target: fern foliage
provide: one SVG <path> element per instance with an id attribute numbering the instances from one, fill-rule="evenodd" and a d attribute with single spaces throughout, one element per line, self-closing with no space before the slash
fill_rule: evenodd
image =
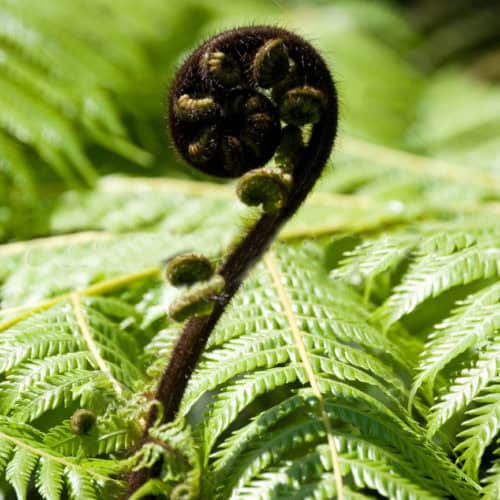
<path id="1" fill-rule="evenodd" d="M 154 0 L 46 2 L 0 0 L 0 240 L 0 363 L 0 495 L 9 499 L 118 498 L 125 496 L 127 472 L 154 466 L 159 475 L 135 495 L 153 494 L 161 498 L 304 498 L 497 499 L 500 494 L 500 164 L 500 87 L 494 73 L 498 18 L 483 8 L 449 2 L 406 10 L 389 3 L 349 0 L 338 2 L 212 2 L 196 0 L 176 4 Z M 250 274 L 218 324 L 193 375 L 174 424 L 153 427 L 148 444 L 141 447 L 141 433 L 154 390 L 181 329 L 165 312 L 177 293 L 162 277 L 165 260 L 181 251 L 204 251 L 215 263 L 255 216 L 235 199 L 234 186 L 193 179 L 165 149 L 162 128 L 162 98 L 171 70 L 198 38 L 226 26 L 246 24 L 250 21 L 284 24 L 316 40 L 337 79 L 342 107 L 341 135 L 330 166 L 296 217 L 284 228 L 262 262 Z M 97 416 L 87 433 L 76 432 L 71 417 L 82 408 Z"/>

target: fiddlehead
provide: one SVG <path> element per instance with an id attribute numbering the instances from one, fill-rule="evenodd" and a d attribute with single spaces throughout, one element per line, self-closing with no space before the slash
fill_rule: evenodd
<path id="1" fill-rule="evenodd" d="M 185 266 L 182 272 L 170 261 L 169 276 L 184 275 L 178 284 L 192 284 L 196 275 L 201 282 L 192 285 L 170 307 L 170 313 L 179 320 L 189 319 L 176 345 L 158 386 L 155 398 L 163 407 L 163 422 L 173 421 L 186 386 L 210 334 L 248 271 L 267 249 L 279 229 L 297 210 L 319 177 L 329 157 L 336 133 L 338 112 L 335 87 L 325 62 L 313 47 L 299 36 L 282 29 L 264 26 L 233 29 L 211 38 L 193 52 L 179 70 L 170 92 L 168 118 L 171 138 L 179 154 L 193 167 L 209 175 L 225 178 L 238 178 L 237 194 L 245 204 L 262 206 L 262 215 L 238 242 L 213 275 L 203 257 L 191 258 L 192 268 L 187 269 L 188 257 L 178 259 L 178 266 Z M 143 470 L 130 475 L 128 491 L 133 492 L 146 481 L 151 472 Z M 147 442 L 149 429 L 155 422 L 158 410 L 155 404 L 148 415 L 143 442 Z M 204 269 L 197 276 L 197 268 Z"/>
<path id="2" fill-rule="evenodd" d="M 89 433 L 95 425 L 96 421 L 96 416 L 94 412 L 90 410 L 86 409 L 77 409 L 73 414 L 70 421 L 70 426 L 73 433 L 80 435 L 85 435 Z"/>

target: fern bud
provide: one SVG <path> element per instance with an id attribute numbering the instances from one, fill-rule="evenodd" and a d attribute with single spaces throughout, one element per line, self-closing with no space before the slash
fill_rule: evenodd
<path id="1" fill-rule="evenodd" d="M 204 54 L 201 64 L 202 66 L 202 70 L 212 82 L 226 88 L 231 88 L 237 85 L 241 81 L 242 77 L 241 69 L 236 59 L 225 53 L 220 51 L 212 51 Z"/>
<path id="2" fill-rule="evenodd" d="M 286 92 L 282 99 L 280 106 L 281 117 L 286 123 L 298 126 L 302 126 L 309 123 L 313 124 L 318 122 L 321 118 L 325 106 L 326 100 L 324 94 L 320 90 L 306 85 L 292 89 Z"/>
<path id="3" fill-rule="evenodd" d="M 95 425 L 96 421 L 96 416 L 94 412 L 90 410 L 86 409 L 77 409 L 73 414 L 71 418 L 70 425 L 71 429 L 74 434 L 81 435 L 86 435 L 92 430 Z"/>
<path id="4" fill-rule="evenodd" d="M 299 87 L 304 84 L 304 75 L 299 75 L 296 65 L 289 69 L 289 71 L 285 77 L 274 85 L 271 90 L 271 96 L 274 102 L 275 102 L 279 105 L 283 97 L 287 91 L 293 88 Z"/>
<path id="5" fill-rule="evenodd" d="M 188 286 L 200 281 L 205 281 L 211 278 L 214 271 L 213 266 L 209 259 L 199 253 L 188 253 L 186 254 L 178 255 L 169 260 L 166 270 L 166 276 L 169 282 L 174 286 Z"/>
<path id="6" fill-rule="evenodd" d="M 192 98 L 187 94 L 183 94 L 178 99 L 175 105 L 175 112 L 183 119 L 189 122 L 195 122 L 217 117 L 221 112 L 220 106 L 216 103 L 212 97 L 196 98 Z"/>
<path id="7" fill-rule="evenodd" d="M 241 201 L 247 205 L 252 206 L 262 205 L 264 212 L 273 212 L 283 207 L 286 201 L 292 180 L 291 176 L 275 168 L 262 168 L 253 170 L 245 174 L 239 181 L 237 187 L 237 194 Z"/>
<path id="8" fill-rule="evenodd" d="M 215 275 L 210 280 L 195 285 L 184 293 L 169 305 L 169 316 L 175 321 L 182 322 L 190 317 L 199 316 L 206 316 L 211 314 L 218 295 L 223 291 L 225 282 L 223 277 L 219 275 Z"/>
<path id="9" fill-rule="evenodd" d="M 239 91 L 229 96 L 226 102 L 226 110 L 229 116 L 233 117 L 233 126 L 235 133 L 229 134 L 240 142 L 238 148 L 235 147 L 235 141 L 233 140 L 229 149 L 225 143 L 225 169 L 232 169 L 240 175 L 256 167 L 267 163 L 273 156 L 279 144 L 280 136 L 280 122 L 276 107 L 266 96 L 255 91 Z M 237 158 L 239 163 L 233 163 Z M 228 156 L 228 151 L 232 152 Z"/>
<path id="10" fill-rule="evenodd" d="M 170 499 L 173 500 L 188 500 L 193 497 L 193 493 L 190 487 L 190 485 L 182 483 L 182 484 L 177 485 L 172 491 L 170 495 Z"/>
<path id="11" fill-rule="evenodd" d="M 245 151 L 239 138 L 232 135 L 228 135 L 222 138 L 222 147 L 221 145 L 222 152 L 223 166 L 224 170 L 233 173 L 239 173 L 244 172 L 245 156 Z"/>
<path id="12" fill-rule="evenodd" d="M 284 79 L 289 70 L 289 58 L 287 49 L 282 39 L 278 38 L 267 41 L 258 51 L 253 62 L 253 75 L 258 85 L 264 88 L 269 88 Z"/>

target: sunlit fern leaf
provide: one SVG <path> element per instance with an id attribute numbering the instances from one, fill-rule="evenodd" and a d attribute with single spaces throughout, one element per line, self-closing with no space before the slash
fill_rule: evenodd
<path id="1" fill-rule="evenodd" d="M 495 459 L 492 465 L 487 472 L 487 475 L 484 480 L 485 487 L 484 488 L 484 500 L 493 500 L 497 499 L 500 495 L 500 461 L 498 458 L 499 452 L 498 448 L 495 453 Z"/>
<path id="2" fill-rule="evenodd" d="M 424 239 L 419 247 L 419 255 L 427 255 L 429 252 L 444 256 L 452 254 L 456 252 L 473 246 L 478 242 L 478 238 L 476 235 L 488 237 L 487 228 L 480 227 L 473 231 L 466 232 L 459 229 L 454 230 L 453 228 L 445 232 L 438 232 Z"/>
<path id="3" fill-rule="evenodd" d="M 67 408 L 75 399 L 79 400 L 95 390 L 95 384 L 99 375 L 94 372 L 83 370 L 66 371 L 64 374 L 46 378 L 35 386 L 26 389 L 19 400 L 14 402 L 12 409 L 9 414 L 15 421 L 22 422 L 29 422 L 36 419 L 49 410 L 60 407 Z"/>
<path id="4" fill-rule="evenodd" d="M 64 305 L 50 310 L 40 316 L 32 317 L 4 332 L 1 337 L 2 349 L 0 357 L 0 369 L 2 373 L 10 370 L 26 360 L 42 359 L 48 356 L 64 354 L 85 349 L 85 344 L 82 338 L 74 337 L 69 331 L 59 328 L 58 319 L 61 313 L 69 310 L 68 306 Z M 33 335 L 37 332 L 43 332 L 43 334 Z"/>
<path id="5" fill-rule="evenodd" d="M 57 374 L 75 371 L 80 371 L 91 367 L 92 363 L 91 357 L 88 352 L 81 351 L 77 352 L 70 352 L 62 355 L 48 356 L 43 359 L 32 361 L 34 362 L 23 363 L 20 367 L 10 371 L 8 377 L 1 385 L 2 390 L 1 407 L 3 413 L 10 411 L 16 404 L 16 400 L 20 399 L 28 391 L 30 387 Z"/>
<path id="6" fill-rule="evenodd" d="M 141 341 L 134 335 L 139 325 L 134 325 L 134 315 L 129 312 L 131 305 L 114 300 L 102 298 L 72 303 L 62 303 L 19 322 L 3 332 L 0 341 L 2 348 L 1 365 L 4 376 L 1 386 L 0 406 L 4 414 L 9 414 L 21 422 L 35 420 L 50 409 L 69 407 L 73 401 L 92 402 L 97 393 L 102 400 L 110 400 L 131 393 L 141 380 L 143 374 L 136 362 Z M 122 328 L 124 312 L 134 330 Z M 103 309 L 110 315 L 105 315 Z"/>
<path id="7" fill-rule="evenodd" d="M 396 234 L 386 235 L 373 240 L 367 240 L 353 250 L 347 253 L 345 257 L 338 267 L 333 272 L 333 276 L 347 281 L 354 285 L 358 285 L 376 277 L 381 273 L 389 272 L 395 268 L 400 262 L 408 257 L 412 249 L 416 246 L 418 239 L 415 235 L 394 233 Z"/>
<path id="8" fill-rule="evenodd" d="M 138 437 L 138 427 L 137 423 L 130 419 L 113 414 L 117 410 L 113 407 L 109 407 L 105 415 L 97 418 L 95 428 L 90 431 L 87 435 L 78 435 L 73 432 L 69 420 L 65 420 L 60 424 L 52 427 L 45 436 L 44 444 L 54 450 L 67 456 L 80 456 L 93 457 L 115 453 L 122 452 L 133 446 Z"/>
<path id="9" fill-rule="evenodd" d="M 128 178 L 123 176 L 108 176 L 101 179 L 96 189 L 89 192 L 68 192 L 59 198 L 51 217 L 51 227 L 53 232 L 68 232 L 98 229 L 115 232 L 126 232 L 140 229 L 149 230 L 163 229 L 167 231 L 185 233 L 208 227 L 218 231 L 240 226 L 242 215 L 248 214 L 247 209 L 234 198 L 234 185 L 215 185 L 211 183 L 171 179 Z M 319 190 L 310 197 L 308 203 L 301 209 L 280 234 L 281 238 L 287 240 L 313 235 L 347 230 L 362 231 L 415 220 L 421 215 L 421 209 L 405 208 L 400 204 L 386 203 L 356 196 L 340 195 L 330 189 Z M 178 210 L 179 206 L 183 207 L 182 212 Z"/>
<path id="10" fill-rule="evenodd" d="M 341 284 L 325 280 L 324 271 L 318 259 L 314 265 L 312 259 L 319 256 L 315 252 L 318 248 L 311 245 L 304 251 L 296 252 L 291 248 L 281 247 L 282 251 L 279 255 L 280 269 L 299 322 L 299 327 L 308 338 L 319 336 L 318 342 L 324 341 L 356 342 L 369 351 L 378 353 L 380 349 L 404 365 L 408 362 L 398 348 L 390 343 L 378 330 L 368 323 L 370 309 L 360 296 L 353 291 L 342 293 L 346 288 Z M 244 286 L 246 294 L 235 298 L 230 307 L 231 312 L 214 333 L 209 345 L 215 347 L 245 334 L 257 336 L 264 330 L 282 334 L 286 344 L 290 344 L 290 328 L 285 311 L 279 301 L 277 290 L 273 284 L 268 266 L 260 265 L 260 272 L 250 276 Z M 306 261 L 312 264 L 309 268 L 303 265 Z M 267 301 L 261 301 L 264 296 Z"/>
<path id="11" fill-rule="evenodd" d="M 449 382 L 449 386 L 442 394 L 438 402 L 434 404 L 429 413 L 428 418 L 429 435 L 434 435 L 437 430 L 451 418 L 455 415 L 459 414 L 468 404 L 470 404 L 482 389 L 497 376 L 499 370 L 500 348 L 500 337 L 497 335 L 484 343 L 471 367 L 466 367 L 454 378 Z"/>
<path id="12" fill-rule="evenodd" d="M 444 255 L 439 251 L 433 252 L 423 255 L 413 263 L 403 277 L 401 283 L 395 287 L 394 292 L 376 312 L 376 317 L 387 327 L 393 324 L 404 316 L 409 314 L 427 299 L 436 297 L 455 286 L 468 284 L 478 280 L 491 278 L 499 275 L 500 256 L 498 249 L 498 237 L 491 237 L 486 234 L 483 238 L 479 237 L 475 244 Z"/>
<path id="13" fill-rule="evenodd" d="M 377 203 L 380 215 L 385 215 L 389 224 L 391 220 L 388 214 L 417 218 L 444 217 L 446 212 L 480 210 L 483 201 L 489 197 L 496 199 L 498 192 L 498 178 L 494 170 L 472 175 L 467 168 L 451 163 L 429 160 L 427 165 L 423 157 L 406 155 L 397 151 L 348 138 L 348 151 L 339 152 L 336 156 L 335 170 L 327 171 L 318 188 L 322 192 L 339 192 L 349 196 L 356 196 L 357 205 Z M 494 144 L 490 144 L 489 153 L 486 148 L 481 157 L 484 161 L 494 162 Z"/>
<path id="14" fill-rule="evenodd" d="M 61 238 L 60 244 L 53 248 L 46 248 L 42 245 L 28 246 L 21 261 L 17 261 L 3 281 L 2 296 L 5 309 L 0 315 L 4 317 L 8 314 L 10 306 L 33 305 L 55 296 L 62 297 L 67 293 L 92 287 L 94 285 L 137 273 L 139 279 L 144 272 L 144 278 L 157 279 L 163 260 L 180 251 L 204 249 L 209 256 L 216 255 L 220 248 L 221 242 L 209 237 L 206 229 L 200 232 L 194 232 L 183 238 L 173 232 L 163 231 L 115 235 L 91 234 L 72 244 L 70 236 L 67 245 L 65 236 Z M 228 241 L 231 234 L 228 230 L 221 229 L 221 241 Z M 6 260 L 7 265 L 16 258 L 7 255 Z"/>
<path id="15" fill-rule="evenodd" d="M 449 317 L 430 334 L 421 356 L 421 360 L 412 390 L 413 395 L 424 383 L 432 386 L 437 375 L 446 365 L 473 346 L 480 345 L 494 333 L 500 325 L 500 312 L 498 305 L 500 298 L 500 283 L 496 283 L 472 295 Z M 442 411 L 447 413 L 445 420 L 438 422 L 444 415 L 435 421 L 433 415 L 436 409 L 432 410 L 429 423 L 431 432 L 435 432 L 442 423 L 467 405 L 477 393 L 488 381 L 487 372 L 481 371 L 480 365 L 473 365 L 460 375 L 460 388 L 452 389 L 443 396 Z M 494 344 L 492 344 L 493 354 L 488 356 L 485 352 L 486 360 L 481 363 L 481 358 L 477 361 L 487 368 L 488 362 L 495 354 Z M 449 386 L 458 385 L 452 381 Z M 496 363 L 492 370 L 495 374 Z M 470 386 L 466 385 L 468 379 Z"/>
<path id="16" fill-rule="evenodd" d="M 344 473 L 351 475 L 354 483 L 359 489 L 368 489 L 388 498 L 418 499 L 423 498 L 434 499 L 441 498 L 427 491 L 418 484 L 407 480 L 399 468 L 398 458 L 385 450 L 359 438 L 354 438 L 341 434 L 334 439 L 340 452 L 341 462 Z M 292 462 L 278 461 L 275 468 L 264 474 L 256 475 L 248 484 L 233 492 L 232 498 L 289 498 L 296 494 L 298 498 L 303 497 L 301 491 L 304 486 L 321 480 L 323 473 L 332 469 L 328 446 L 324 445 L 312 445 L 310 451 L 299 459 Z M 279 460 L 279 449 L 275 458 Z"/>
<path id="17" fill-rule="evenodd" d="M 215 474 L 215 484 L 222 484 L 221 479 L 230 475 L 238 476 L 235 473 L 238 460 L 242 452 L 248 447 L 252 445 L 253 441 L 261 434 L 273 426 L 278 422 L 299 409 L 307 409 L 308 403 L 305 395 L 301 394 L 299 395 L 294 395 L 280 402 L 274 406 L 264 411 L 243 428 L 235 432 L 230 436 L 220 445 L 219 449 L 212 454 L 212 468 Z"/>
<path id="18" fill-rule="evenodd" d="M 250 378 L 242 384 L 254 387 L 242 392 L 249 396 L 253 390 L 260 391 L 269 383 L 268 391 L 278 384 L 291 382 L 290 377 L 302 379 L 303 373 L 301 369 L 293 376 L 293 369 L 300 358 L 297 349 L 292 347 L 294 342 L 286 314 L 275 291 L 268 269 L 261 265 L 261 270 L 250 278 L 244 286 L 245 293 L 236 298 L 211 340 L 209 349 L 200 363 L 199 368 L 188 389 L 184 403 L 186 410 L 205 392 L 249 371 L 261 368 L 275 369 L 256 373 L 257 379 Z M 378 346 L 399 360 L 404 358 L 373 327 L 348 310 L 349 299 L 345 297 L 339 302 L 331 292 L 337 287 L 319 278 L 320 270 L 313 267 L 304 272 L 300 264 L 307 257 L 307 253 L 283 249 L 280 255 L 280 268 L 287 283 L 287 289 L 296 312 L 305 346 L 310 349 L 310 363 L 321 373 L 327 373 L 343 380 L 354 380 L 363 381 L 389 395 L 391 390 L 400 391 L 400 397 L 404 397 L 405 390 L 387 368 L 380 363 L 365 349 L 375 353 L 372 338 L 378 338 Z M 338 363 L 333 363 L 324 355 L 329 353 L 338 356 Z M 351 341 L 359 343 L 363 348 L 353 348 L 345 344 Z M 363 303 L 359 298 L 350 302 L 358 307 Z M 267 304 L 261 301 L 262 294 L 267 298 Z M 289 363 L 290 368 L 280 366 L 284 363 Z M 235 388 L 236 393 L 242 391 L 242 387 Z M 272 312 L 272 316 L 267 313 L 269 308 Z"/>
<path id="19" fill-rule="evenodd" d="M 109 176 L 101 179 L 97 189 L 89 192 L 74 191 L 65 193 L 58 201 L 52 220 L 52 229 L 56 232 L 66 232 L 80 230 L 99 229 L 115 232 L 122 232 L 160 228 L 166 231 L 188 233 L 209 226 L 215 228 L 222 224 L 229 225 L 238 225 L 245 207 L 233 197 L 234 191 L 230 186 L 220 186 L 212 184 L 171 179 L 156 179 L 138 178 L 134 179 L 116 176 Z M 182 205 L 182 212 L 178 211 Z"/>
<path id="20" fill-rule="evenodd" d="M 309 389 L 303 396 L 293 395 L 297 388 L 309 386 L 311 374 L 304 368 L 304 353 L 294 336 L 288 309 L 277 289 L 276 276 L 280 276 L 280 285 L 288 296 L 292 313 L 295 317 L 311 370 L 324 397 L 326 406 L 333 417 L 334 436 L 338 436 L 345 424 L 373 440 L 373 444 L 398 454 L 401 473 L 392 477 L 386 462 L 375 465 L 373 470 L 365 464 L 373 479 L 379 472 L 387 484 L 379 491 L 374 478 L 369 487 L 390 496 L 395 492 L 413 491 L 444 492 L 436 485 L 443 481 L 458 498 L 464 498 L 476 489 L 450 460 L 426 439 L 424 430 L 415 423 L 406 412 L 408 389 L 395 374 L 405 367 L 404 356 L 386 341 L 379 331 L 368 323 L 371 306 L 354 293 L 337 298 L 338 284 L 320 277 L 321 268 L 311 256 L 318 255 L 318 247 L 309 245 L 304 248 L 276 247 L 272 254 L 247 280 L 214 333 L 190 383 L 181 408 L 181 415 L 188 414 L 196 402 L 213 391 L 207 415 L 198 423 L 194 431 L 210 471 L 203 479 L 208 494 L 221 498 L 235 498 L 275 492 L 288 470 L 286 456 L 306 458 L 309 447 L 326 441 L 325 426 L 318 413 L 317 400 Z M 244 411 L 257 401 L 264 406 L 254 420 L 245 425 Z M 353 458 L 353 474 L 362 469 L 363 456 Z M 157 344 L 168 330 L 153 339 L 153 345 L 164 345 L 169 353 L 170 342 Z M 305 480 L 296 484 L 296 488 L 310 488 L 310 484 Z M 328 468 L 319 470 L 318 482 L 322 474 L 329 472 Z M 282 472 L 273 477 L 276 466 Z M 367 338 L 378 338 L 374 345 Z M 266 407 L 266 398 L 274 403 Z M 264 476 L 270 480 L 259 481 Z"/>
<path id="21" fill-rule="evenodd" d="M 350 423 L 360 429 L 361 435 L 375 443 L 384 445 L 386 449 L 397 450 L 407 471 L 406 477 L 414 477 L 423 486 L 430 491 L 438 492 L 442 495 L 446 494 L 441 485 L 448 484 L 457 497 L 466 496 L 471 484 L 467 484 L 466 477 L 458 468 L 451 464 L 448 457 L 436 446 L 424 438 L 421 433 L 406 427 L 392 415 L 383 414 L 368 408 L 359 409 L 350 407 L 349 401 L 334 401 L 328 400 L 327 405 L 331 416 L 338 418 L 343 422 Z M 429 456 L 433 457 L 430 463 Z"/>
<path id="22" fill-rule="evenodd" d="M 9 463 L 7 467 L 5 476 L 7 481 L 12 485 L 19 499 L 26 499 L 28 491 L 28 484 L 37 465 L 40 458 L 40 456 L 28 449 L 20 448 L 16 450 L 16 451 L 12 459 Z"/>
<path id="23" fill-rule="evenodd" d="M 94 486 L 91 479 L 67 467 L 65 471 L 66 479 L 66 483 L 71 500 L 78 500 L 84 498 L 90 500 L 98 500 L 98 498 L 102 498 Z"/>
<path id="24" fill-rule="evenodd" d="M 419 482 L 434 491 L 441 484 L 455 484 L 455 494 L 460 498 L 466 494 L 467 489 L 463 483 L 464 477 L 457 468 L 453 466 L 446 456 L 430 443 L 426 441 L 422 434 L 407 426 L 394 414 L 374 410 L 372 402 L 361 399 L 362 394 L 358 392 L 344 398 L 339 395 L 337 400 L 327 399 L 326 406 L 333 423 L 341 428 L 339 421 L 350 424 L 367 439 L 372 439 L 376 443 L 384 443 L 384 446 L 397 451 L 407 464 L 412 476 L 419 477 Z M 282 403 L 263 412 L 248 425 L 237 431 L 225 441 L 215 455 L 213 464 L 215 476 L 214 483 L 225 486 L 220 498 L 226 498 L 228 488 L 236 481 L 243 482 L 247 460 L 254 456 L 256 467 L 263 467 L 262 462 L 269 452 L 272 457 L 272 450 L 281 448 L 275 443 L 274 438 L 281 439 L 276 434 L 288 421 L 295 422 L 289 416 L 296 412 L 295 421 L 311 411 L 311 405 L 314 401 L 311 391 L 300 391 L 301 397 L 293 396 Z M 260 448 L 263 434 L 274 444 L 270 445 L 264 456 Z M 294 440 L 299 439 L 295 434 L 300 432 L 301 424 L 295 431 L 288 429 L 295 436 Z M 319 421 L 314 424 L 319 430 L 324 429 Z M 310 440 L 315 433 L 309 432 Z M 360 397 L 357 401 L 353 396 Z M 432 462 L 428 461 L 432 455 Z"/>
<path id="25" fill-rule="evenodd" d="M 485 451 L 488 445 L 492 443 L 500 429 L 500 407 L 499 403 L 500 385 L 500 381 L 497 377 L 485 388 L 484 388 L 474 400 L 474 407 L 466 412 L 465 416 L 461 424 L 463 430 L 458 435 L 459 443 L 454 450 L 459 454 L 458 460 L 463 463 L 464 470 L 474 479 L 478 477 L 478 471 Z"/>
<path id="26" fill-rule="evenodd" d="M 61 496 L 64 484 L 64 465 L 60 463 L 42 457 L 39 464 L 36 485 L 43 498 L 50 500 L 60 498 Z"/>
<path id="27" fill-rule="evenodd" d="M 119 482 L 111 477 L 119 473 L 122 465 L 116 462 L 101 460 L 90 461 L 67 457 L 52 450 L 43 444 L 43 434 L 31 426 L 18 423 L 5 417 L 0 417 L 0 446 L 4 460 L 1 465 L 8 468 L 7 478 L 19 494 L 25 492 L 27 483 L 26 479 L 36 472 L 36 486 L 42 497 L 50 500 L 60 498 L 59 494 L 65 483 L 65 474 L 71 473 L 74 481 L 87 484 L 87 489 L 90 494 L 89 498 L 97 497 L 99 489 L 108 481 L 113 481 L 118 486 Z M 27 498 L 20 495 L 19 498 Z"/>

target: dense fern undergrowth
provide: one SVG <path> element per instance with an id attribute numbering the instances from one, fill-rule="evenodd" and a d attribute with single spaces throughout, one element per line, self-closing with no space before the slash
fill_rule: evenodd
<path id="1" fill-rule="evenodd" d="M 500 498 L 500 93 L 497 19 L 486 6 L 443 2 L 441 9 L 406 7 L 380 2 L 181 2 L 110 0 L 44 2 L 0 0 L 0 337 L 0 496 L 10 499 L 119 498 L 125 494 L 125 477 L 130 468 L 162 463 L 161 476 L 150 487 L 165 498 L 297 498 L 326 499 L 338 497 L 333 465 L 338 451 L 344 499 Z M 217 29 L 252 22 L 279 23 L 314 39 L 332 68 L 341 96 L 341 133 L 331 163 L 315 190 L 244 284 L 216 328 L 188 386 L 177 421 L 151 430 L 154 439 L 141 449 L 138 445 L 153 390 L 181 328 L 165 314 L 176 292 L 163 279 L 164 260 L 181 250 L 201 250 L 216 261 L 253 214 L 236 200 L 234 186 L 196 178 L 175 161 L 163 136 L 163 99 L 169 76 L 188 48 Z M 88 434 L 76 434 L 70 419 L 78 408 L 92 409 L 98 419 Z"/>

